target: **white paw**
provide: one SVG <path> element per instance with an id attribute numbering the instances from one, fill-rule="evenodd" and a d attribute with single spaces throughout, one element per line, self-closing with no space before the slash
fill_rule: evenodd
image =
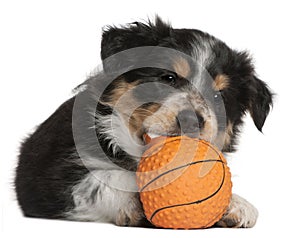
<path id="1" fill-rule="evenodd" d="M 258 212 L 256 208 L 246 200 L 243 198 L 233 193 L 230 204 L 227 211 L 219 222 L 217 222 L 216 226 L 227 227 L 237 227 L 250 228 L 254 226 L 257 220 L 258 216 Z"/>
<path id="2" fill-rule="evenodd" d="M 143 222 L 145 218 L 141 203 L 137 194 L 135 194 L 129 202 L 125 206 L 120 209 L 118 214 L 116 218 L 116 224 L 119 226 L 138 226 Z"/>

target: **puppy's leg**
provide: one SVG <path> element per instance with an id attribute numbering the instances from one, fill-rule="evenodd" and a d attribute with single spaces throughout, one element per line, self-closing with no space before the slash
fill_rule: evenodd
<path id="1" fill-rule="evenodd" d="M 256 208 L 246 200 L 243 198 L 233 193 L 230 204 L 226 212 L 220 221 L 216 223 L 217 226 L 226 227 L 237 227 L 250 228 L 254 226 L 256 222 L 258 216 L 258 212 Z"/>
<path id="2" fill-rule="evenodd" d="M 66 213 L 66 218 L 73 220 L 86 221 L 107 222 L 114 223 L 121 226 L 147 226 L 146 219 L 139 199 L 139 195 L 136 188 L 135 175 L 130 172 L 118 170 L 99 170 L 91 172 L 72 189 L 72 196 L 75 207 L 72 210 Z"/>

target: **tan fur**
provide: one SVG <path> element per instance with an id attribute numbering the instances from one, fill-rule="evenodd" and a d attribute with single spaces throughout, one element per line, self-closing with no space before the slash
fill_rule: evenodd
<path id="1" fill-rule="evenodd" d="M 187 61 L 188 60 L 186 60 L 181 57 L 180 57 L 174 62 L 173 67 L 176 73 L 180 76 L 185 78 L 189 76 L 190 72 L 190 67 Z"/>
<path id="2" fill-rule="evenodd" d="M 106 104 L 107 104 L 111 106 L 115 106 L 116 104 L 120 104 L 120 98 L 125 96 L 126 98 L 126 100 L 121 100 L 128 105 L 130 105 L 134 100 L 131 94 L 132 93 L 129 93 L 129 90 L 132 90 L 138 83 L 138 81 L 137 81 L 133 83 L 128 83 L 121 77 L 117 79 L 117 84 L 116 86 L 112 91 L 109 97 L 109 100 L 103 103 Z M 126 94 L 127 92 L 128 94 Z"/>
<path id="3" fill-rule="evenodd" d="M 227 75 L 223 74 L 220 74 L 216 76 L 212 86 L 213 86 L 213 89 L 217 91 L 223 90 L 229 86 L 229 77 Z"/>
<path id="4" fill-rule="evenodd" d="M 217 131 L 217 126 L 216 128 L 217 123 L 214 117 L 208 117 L 205 122 L 204 126 L 201 131 L 200 136 L 200 138 L 209 141 L 211 141 L 215 139 Z"/>
<path id="5" fill-rule="evenodd" d="M 174 120 L 176 118 L 177 112 L 174 112 L 175 108 L 172 108 L 172 111 L 168 110 L 166 106 L 161 106 L 159 110 L 152 115 L 146 118 L 144 125 L 147 129 L 151 129 L 148 132 L 160 134 L 164 134 L 167 132 L 176 130 L 176 126 Z"/>
<path id="6" fill-rule="evenodd" d="M 152 115 L 159 109 L 160 105 L 161 104 L 155 103 L 155 104 L 151 104 L 150 106 L 142 108 L 140 107 L 135 110 L 134 111 L 130 116 L 129 121 L 129 129 L 132 134 L 134 133 L 138 135 L 139 136 L 143 136 L 139 133 L 142 128 L 143 123 L 146 118 Z"/>
<path id="7" fill-rule="evenodd" d="M 216 145 L 222 149 L 226 149 L 225 150 L 229 147 L 231 142 L 231 138 L 233 134 L 233 124 L 230 122 L 229 121 L 226 127 L 225 131 L 219 131 L 217 136 L 214 142 Z"/>
<path id="8" fill-rule="evenodd" d="M 224 142 L 226 146 L 230 145 L 231 139 L 232 134 L 233 136 L 233 124 L 230 122 L 228 122 L 227 126 L 225 131 Z"/>
<path id="9" fill-rule="evenodd" d="M 132 90 L 138 85 L 138 81 L 131 83 L 126 82 L 120 78 L 116 88 L 112 92 L 109 99 L 109 102 L 105 102 L 114 108 L 114 110 L 118 111 L 122 116 L 131 133 L 140 136 L 140 131 L 142 127 L 143 122 L 145 118 L 151 115 L 157 111 L 160 106 L 158 103 L 152 104 L 147 107 L 140 107 L 140 106 L 132 94 Z"/>

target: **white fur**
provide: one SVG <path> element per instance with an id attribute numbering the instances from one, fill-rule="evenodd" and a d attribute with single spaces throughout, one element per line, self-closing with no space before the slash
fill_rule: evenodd
<path id="1" fill-rule="evenodd" d="M 174 122 L 179 112 L 185 109 L 190 109 L 200 113 L 204 120 L 206 124 L 201 133 L 199 132 L 200 138 L 209 141 L 214 142 L 218 133 L 216 117 L 214 112 L 206 105 L 202 97 L 196 92 L 192 92 L 186 89 L 188 91 L 175 93 L 169 96 L 158 110 L 152 115 L 145 119 L 143 126 L 147 129 L 147 133 L 149 133 L 154 136 L 158 135 L 171 134 L 176 129 L 173 127 L 177 127 Z M 172 118 L 167 115 L 172 115 Z"/>
<path id="2" fill-rule="evenodd" d="M 140 209 L 140 213 L 143 214 L 135 192 L 137 191 L 134 174 L 126 171 L 116 170 L 97 170 L 89 173 L 76 185 L 72 189 L 72 195 L 75 206 L 73 210 L 69 211 L 66 215 L 68 219 L 82 221 L 111 222 L 116 223 L 120 222 L 119 216 L 122 216 L 125 208 L 135 210 Z M 129 213 L 133 211 L 126 211 Z M 130 214 L 127 215 L 130 217 Z M 127 206 L 131 204 L 131 206 Z"/>
<path id="3" fill-rule="evenodd" d="M 193 49 L 192 56 L 196 61 L 198 66 L 196 76 L 195 75 L 191 81 L 194 86 L 199 90 L 201 89 L 202 79 L 207 78 L 209 75 L 206 68 L 213 59 L 214 57 L 212 49 L 212 47 L 215 43 L 216 42 L 212 39 L 202 39 L 204 38 L 198 35 L 200 34 L 195 34 L 196 40 L 193 45 L 194 45 Z"/>
<path id="4" fill-rule="evenodd" d="M 140 139 L 136 138 L 135 136 L 131 134 L 122 117 L 115 110 L 111 115 L 107 115 L 103 116 L 96 113 L 96 128 L 101 135 L 101 139 L 105 140 L 109 140 L 108 146 L 112 148 L 113 153 L 115 154 L 121 149 L 126 152 L 134 158 L 142 156 L 143 146 L 139 142 L 141 143 Z"/>
<path id="5" fill-rule="evenodd" d="M 226 213 L 223 217 L 218 223 L 218 225 L 223 226 L 228 226 L 249 228 L 253 227 L 256 223 L 258 216 L 258 210 L 251 204 L 248 201 L 241 197 L 233 193 L 230 204 Z"/>

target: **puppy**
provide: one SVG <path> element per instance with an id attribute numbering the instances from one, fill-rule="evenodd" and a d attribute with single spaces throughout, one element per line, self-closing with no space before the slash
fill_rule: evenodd
<path id="1" fill-rule="evenodd" d="M 145 218 L 136 186 L 134 173 L 141 155 L 145 149 L 143 135 L 147 133 L 153 137 L 160 135 L 175 136 L 182 134 L 206 140 L 216 145 L 225 153 L 234 151 L 236 147 L 236 140 L 245 113 L 249 112 L 257 129 L 261 131 L 272 104 L 272 94 L 265 83 L 257 78 L 251 59 L 246 52 L 239 52 L 231 49 L 225 43 L 210 35 L 201 31 L 192 29 L 175 29 L 157 17 L 154 22 L 143 23 L 137 22 L 121 27 L 107 27 L 102 35 L 101 54 L 104 70 L 92 76 L 77 88 L 76 95 L 64 103 L 24 141 L 20 150 L 19 161 L 16 171 L 15 185 L 18 202 L 25 216 L 33 217 L 114 223 L 121 226 L 146 226 L 150 225 Z M 224 217 L 215 225 L 225 227 L 252 227 L 256 222 L 258 214 L 257 209 L 244 199 L 233 193 L 230 204 Z"/>

